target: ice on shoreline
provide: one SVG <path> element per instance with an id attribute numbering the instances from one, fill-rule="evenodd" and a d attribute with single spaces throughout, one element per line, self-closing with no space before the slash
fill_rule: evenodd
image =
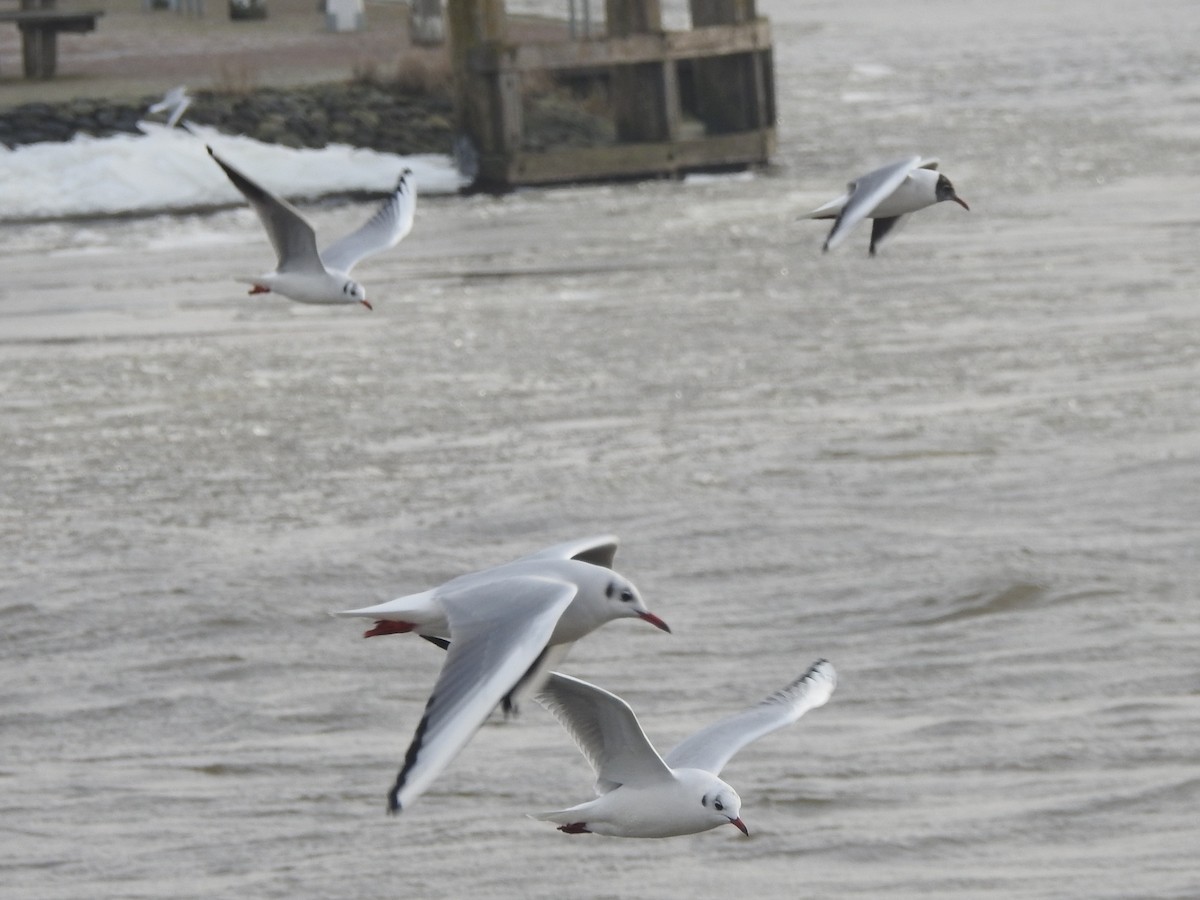
<path id="1" fill-rule="evenodd" d="M 242 203 L 243 199 L 204 149 L 207 142 L 266 187 L 293 199 L 313 199 L 327 195 L 362 192 L 386 194 L 405 165 L 413 169 L 420 191 L 425 194 L 454 193 L 464 184 L 448 155 L 403 156 L 333 144 L 321 149 L 295 149 L 222 133 L 203 126 L 192 126 L 192 131 L 143 122 L 143 135 L 116 135 L 102 138 L 80 135 L 69 142 L 26 145 L 10 149 L 0 146 L 0 222 L 181 212 Z"/>

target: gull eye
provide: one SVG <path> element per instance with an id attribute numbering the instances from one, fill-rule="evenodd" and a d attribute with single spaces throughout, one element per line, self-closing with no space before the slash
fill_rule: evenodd
<path id="1" fill-rule="evenodd" d="M 713 807 L 718 811 L 723 811 L 724 807 L 721 801 L 718 799 L 714 801 Z"/>
<path id="2" fill-rule="evenodd" d="M 624 602 L 632 602 L 634 598 L 633 592 L 627 588 L 621 592 L 621 600 Z"/>

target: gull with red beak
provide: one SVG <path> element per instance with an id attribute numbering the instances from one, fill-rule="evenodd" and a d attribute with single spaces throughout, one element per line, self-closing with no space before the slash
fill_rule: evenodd
<path id="1" fill-rule="evenodd" d="M 896 162 L 862 176 L 849 184 L 846 193 L 807 214 L 802 218 L 836 219 L 822 248 L 827 251 L 841 243 L 853 228 L 866 217 L 874 219 L 868 254 L 875 255 L 877 247 L 900 223 L 903 216 L 943 201 L 952 201 L 969 210 L 967 203 L 959 197 L 949 179 L 936 171 L 939 160 L 914 156 Z"/>
<path id="2" fill-rule="evenodd" d="M 455 578 L 435 588 L 369 607 L 336 614 L 377 620 L 364 637 L 413 632 L 450 648 L 388 798 L 389 812 L 399 813 L 424 792 L 457 755 L 498 704 L 508 712 L 516 708 L 517 698 L 536 690 L 574 642 L 612 620 L 635 616 L 669 633 L 668 625 L 647 609 L 633 584 L 611 569 L 618 539 L 605 536 L 556 545 L 509 563 Z"/>
<path id="3" fill-rule="evenodd" d="M 591 833 L 620 837 L 657 838 L 697 833 L 730 823 L 748 836 L 748 828 L 740 817 L 741 800 L 736 791 L 718 776 L 730 759 L 743 747 L 766 734 L 795 722 L 807 711 L 827 703 L 836 685 L 836 672 L 831 664 L 821 659 L 801 676 L 748 710 L 721 719 L 689 737 L 663 757 L 651 746 L 630 706 L 619 697 L 585 681 L 553 673 L 535 698 L 565 726 L 597 774 L 596 799 L 562 810 L 537 814 L 533 818 L 559 823 L 559 830 L 570 834 Z"/>
<path id="4" fill-rule="evenodd" d="M 267 232 L 278 258 L 276 270 L 260 276 L 239 279 L 251 284 L 250 294 L 274 292 L 298 302 L 312 304 L 361 304 L 371 310 L 364 287 L 349 277 L 350 269 L 363 258 L 394 246 L 410 232 L 413 226 L 416 204 L 416 186 L 411 170 L 404 169 L 393 191 L 363 226 L 319 252 L 313 228 L 292 205 L 263 188 L 219 157 L 209 146 L 207 151 L 253 207 Z"/>

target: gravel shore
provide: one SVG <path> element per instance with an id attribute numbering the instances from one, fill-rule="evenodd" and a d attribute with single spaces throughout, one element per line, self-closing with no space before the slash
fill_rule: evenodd
<path id="1" fill-rule="evenodd" d="M 229 133 L 246 135 L 260 141 L 294 147 L 322 147 L 329 143 L 347 143 L 359 147 L 403 154 L 450 153 L 452 137 L 452 107 L 447 93 L 413 93 L 393 85 L 350 82 L 279 88 L 262 88 L 248 92 L 201 91 L 195 95 L 185 117 L 197 123 L 211 125 Z M 9 147 L 51 141 L 66 141 L 81 133 L 101 137 L 117 133 L 136 133 L 139 120 L 163 120 L 163 115 L 147 115 L 147 108 L 160 97 L 151 95 L 131 101 L 116 101 L 105 98 L 81 98 L 58 103 L 31 102 L 0 113 L 0 142 Z"/>

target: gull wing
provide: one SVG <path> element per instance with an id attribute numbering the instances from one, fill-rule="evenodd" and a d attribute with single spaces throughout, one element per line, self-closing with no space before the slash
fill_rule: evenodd
<path id="1" fill-rule="evenodd" d="M 749 709 L 722 719 L 687 738 L 666 755 L 665 762 L 673 768 L 696 768 L 718 775 L 731 758 L 742 748 L 760 737 L 796 721 L 809 710 L 826 704 L 836 685 L 836 672 L 829 662 L 820 659 L 806 672 L 787 686 L 777 691 Z"/>
<path id="2" fill-rule="evenodd" d="M 870 215 L 879 204 L 893 193 L 915 168 L 936 168 L 938 160 L 924 160 L 920 157 L 914 156 L 878 169 L 859 178 L 848 186 L 848 195 L 826 240 L 823 249 L 827 251 L 837 246 L 859 222 Z"/>
<path id="3" fill-rule="evenodd" d="M 332 244 L 320 254 L 322 261 L 331 270 L 346 273 L 359 261 L 367 256 L 394 246 L 410 232 L 414 222 L 417 194 L 415 180 L 411 169 L 405 168 L 391 194 L 363 226 Z"/>
<path id="4" fill-rule="evenodd" d="M 207 150 L 214 160 L 225 172 L 234 185 L 252 205 L 265 228 L 278 257 L 277 271 L 325 273 L 317 250 L 314 230 L 293 206 L 263 188 L 217 156 L 210 145 Z"/>
<path id="5" fill-rule="evenodd" d="M 900 215 L 887 218 L 874 218 L 872 224 L 872 230 L 868 253 L 873 256 L 876 254 L 877 248 L 886 238 L 900 230 L 901 225 L 908 221 L 908 215 Z"/>
<path id="6" fill-rule="evenodd" d="M 554 672 L 534 698 L 557 718 L 575 741 L 597 775 L 596 793 L 604 794 L 623 784 L 638 786 L 673 780 L 673 774 L 646 737 L 632 709 L 623 699 L 590 683 Z"/>
<path id="7" fill-rule="evenodd" d="M 151 113 L 168 112 L 166 126 L 171 129 L 177 124 L 191 102 L 185 85 L 179 85 L 167 91 L 163 98 L 150 106 L 148 111 Z"/>
<path id="8" fill-rule="evenodd" d="M 524 557 L 520 561 L 543 559 L 572 559 L 611 569 L 618 546 L 618 539 L 611 535 L 603 535 L 557 544 Z"/>
<path id="9" fill-rule="evenodd" d="M 502 700 L 502 708 L 506 716 L 517 713 L 519 702 L 525 698 L 525 692 L 541 686 L 546 678 L 558 664 L 564 660 L 570 648 L 569 644 L 548 645 L 514 687 Z M 432 635 L 422 634 L 422 638 L 445 651 L 450 648 L 450 640 Z"/>
<path id="10" fill-rule="evenodd" d="M 451 762 L 504 697 L 508 694 L 544 651 L 560 615 L 574 598 L 577 588 L 573 584 L 540 577 L 514 577 L 475 584 L 441 598 L 450 626 L 451 638 L 447 656 L 389 796 L 389 810 L 396 814 L 419 797 Z"/>
<path id="11" fill-rule="evenodd" d="M 183 100 L 186 95 L 186 87 L 182 84 L 168 90 L 164 95 L 162 99 L 152 104 L 148 109 L 149 112 L 156 113 L 171 109 Z"/>

